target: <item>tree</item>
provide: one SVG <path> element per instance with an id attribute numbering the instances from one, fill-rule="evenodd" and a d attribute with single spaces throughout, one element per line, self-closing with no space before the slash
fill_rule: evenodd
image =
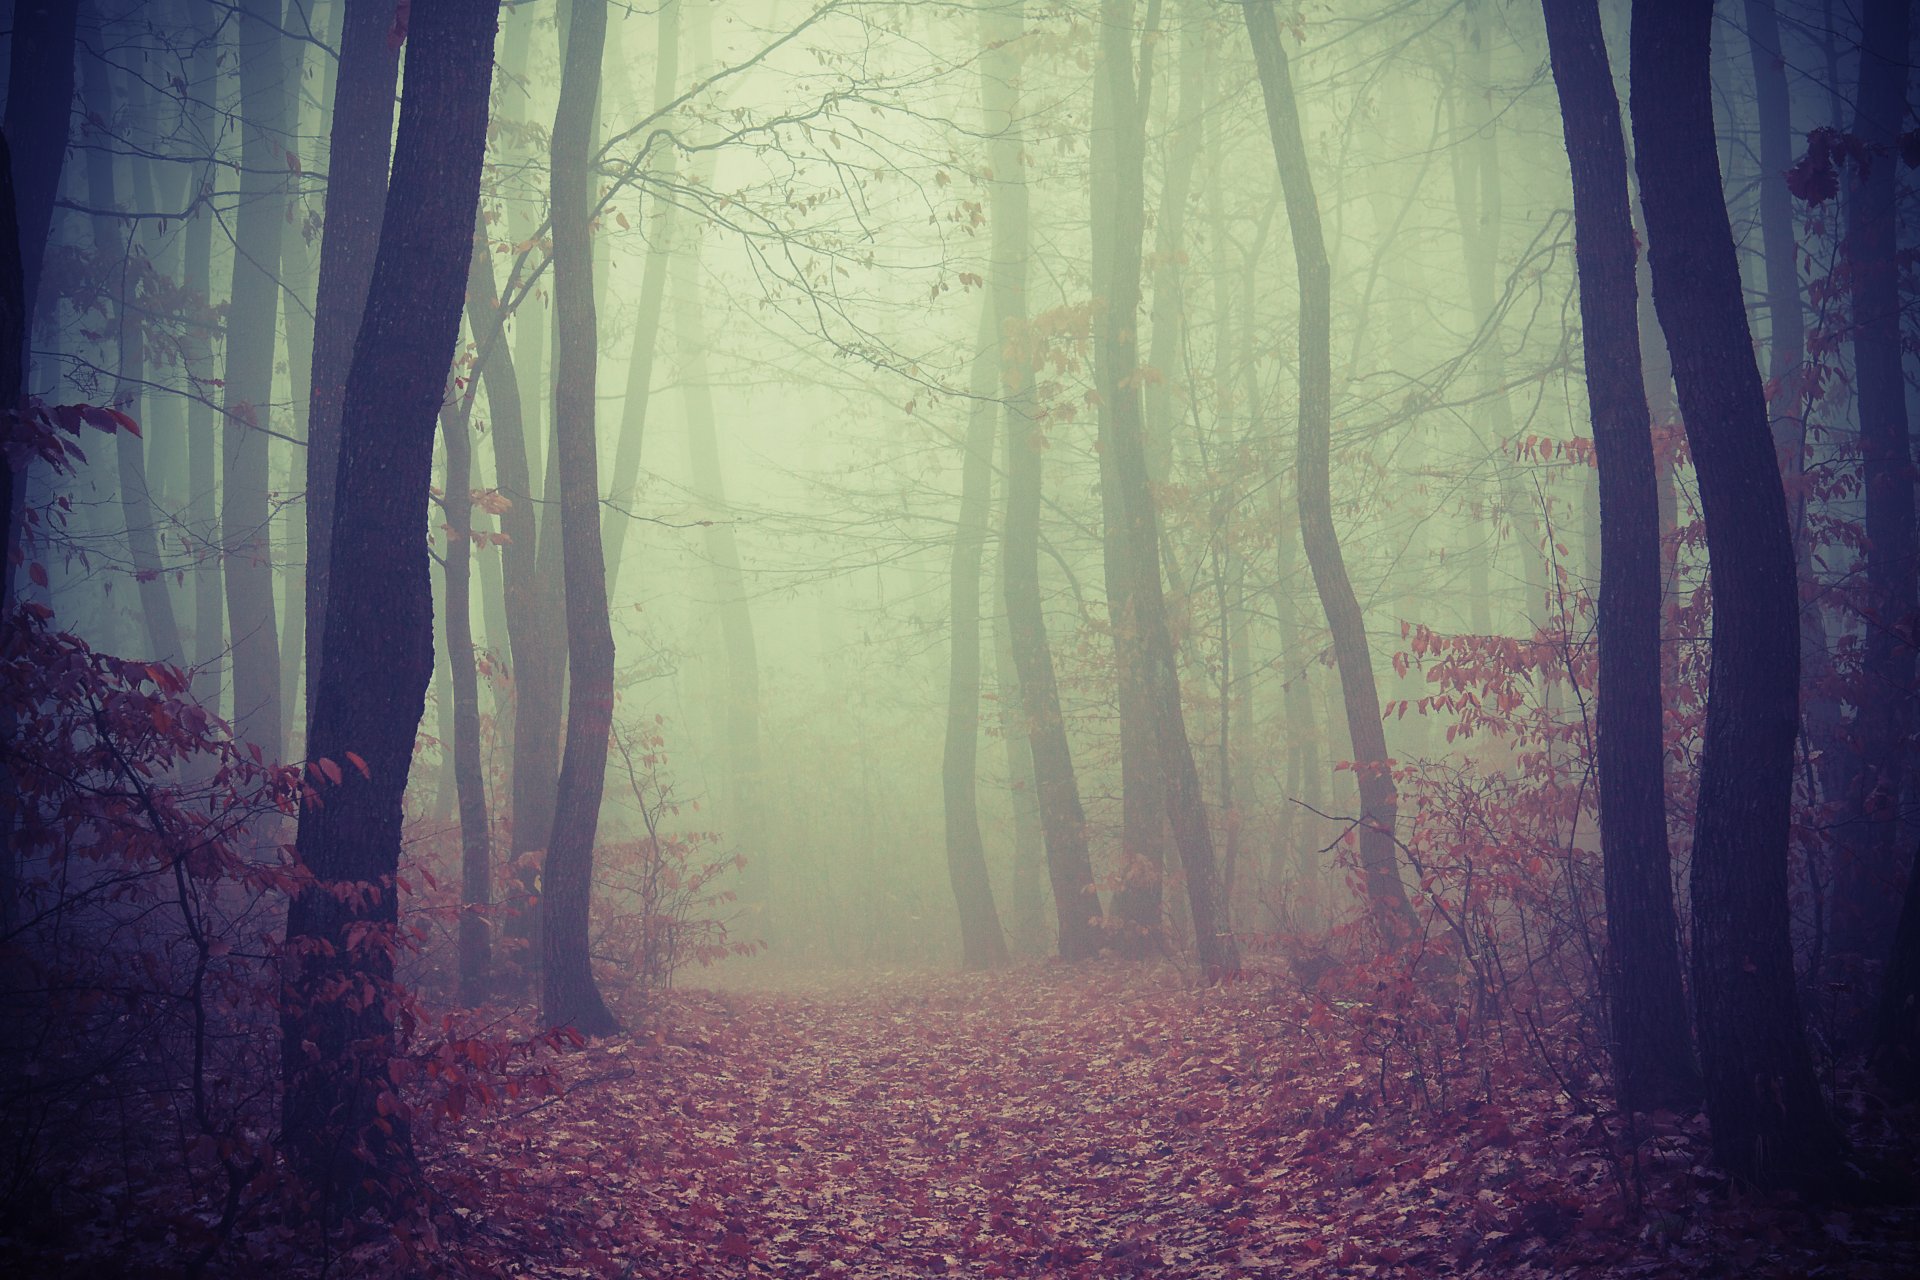
<path id="1" fill-rule="evenodd" d="M 287 121 L 292 91 L 281 33 L 281 0 L 245 0 L 240 9 L 237 57 L 241 92 L 241 201 L 234 217 L 235 262 L 228 320 L 223 412 L 225 436 L 221 481 L 220 538 L 232 649 L 233 720 L 244 738 L 274 760 L 285 752 L 271 546 L 269 540 L 269 427 L 285 196 L 289 168 Z"/>
<path id="2" fill-rule="evenodd" d="M 444 567 L 445 643 L 450 689 L 443 694 L 452 701 L 452 735 L 442 748 L 451 752 L 461 834 L 461 908 L 458 931 L 459 998 L 467 1005 L 479 1004 L 487 997 L 491 965 L 490 925 L 485 913 L 492 901 L 491 878 L 492 841 L 481 755 L 477 673 L 471 618 L 471 567 L 474 548 L 471 419 L 476 380 L 458 402 L 442 408 L 441 427 L 446 453 L 445 511 L 447 540 Z"/>
<path id="3" fill-rule="evenodd" d="M 1245 13 L 1292 234 L 1300 292 L 1300 380 L 1296 483 L 1303 545 L 1326 616 L 1340 678 L 1360 797 L 1359 850 L 1370 910 L 1383 945 L 1391 946 L 1411 935 L 1412 911 L 1397 870 L 1394 841 L 1397 802 L 1363 616 L 1348 575 L 1332 516 L 1330 477 L 1331 396 L 1331 274 L 1287 60 L 1272 0 L 1259 0 L 1246 6 Z"/>
<path id="4" fill-rule="evenodd" d="M 308 426 L 306 517 L 307 555 L 305 602 L 309 670 L 319 671 L 327 588 L 334 484 L 340 446 L 341 408 L 348 368 L 364 309 L 381 228 L 389 165 L 399 53 L 390 36 L 394 19 L 393 5 L 382 0 L 345 0 L 331 126 L 325 218 L 314 304 L 312 364 Z M 309 715 L 315 685 L 308 681 Z"/>
<path id="5" fill-rule="evenodd" d="M 19 346 L 20 380 L 0 409 L 12 413 L 26 377 L 25 346 L 30 337 L 47 241 L 66 151 L 75 82 L 74 52 L 78 5 L 70 0 L 22 0 L 14 9 L 4 130 L 10 154 L 9 174 L 16 231 L 8 236 L 8 253 L 18 254 L 20 281 L 19 331 L 0 334 L 11 346 Z M 14 514 L 22 478 L 15 474 L 11 460 L 0 451 L 0 518 L 6 521 L 6 545 L 0 549 L 0 601 L 12 600 L 13 554 L 20 528 Z"/>
<path id="6" fill-rule="evenodd" d="M 1787 854 L 1799 671 L 1797 587 L 1785 499 L 1745 314 L 1738 264 L 1720 185 L 1708 67 L 1713 0 L 1636 0 L 1632 10 L 1630 96 L 1637 169 L 1647 225 L 1654 303 L 1663 329 L 1698 479 L 1707 539 L 1713 606 L 1713 636 L 1692 856 L 1693 973 L 1696 1020 L 1716 1160 L 1730 1171 L 1763 1185 L 1819 1186 L 1838 1171 L 1842 1143 L 1819 1089 L 1803 1030 L 1788 931 Z"/>
<path id="7" fill-rule="evenodd" d="M 1849 261 L 1856 401 L 1865 492 L 1865 651 L 1856 738 L 1862 758 L 1851 799 L 1854 825 L 1845 835 L 1835 924 L 1836 948 L 1875 957 L 1883 955 L 1894 930 L 1903 857 L 1901 799 L 1911 783 L 1910 736 L 1914 728 L 1916 644 L 1920 644 L 1920 535 L 1916 534 L 1914 463 L 1908 429 L 1897 236 L 1900 223 L 1895 169 L 1909 102 L 1906 85 L 1911 6 L 1903 0 L 1867 0 L 1862 9 L 1861 64 L 1853 135 L 1865 149 L 1847 207 L 1844 249 Z"/>
<path id="8" fill-rule="evenodd" d="M 989 281 L 1002 348 L 1001 384 L 1006 440 L 1007 471 L 1001 566 L 1009 639 L 1032 756 L 1034 783 L 1056 913 L 1059 955 L 1068 961 L 1089 958 L 1098 951 L 1100 904 L 1093 880 L 1082 805 L 1064 723 L 1042 606 L 1038 565 L 1039 523 L 1043 486 L 1044 427 L 1036 418 L 1031 372 L 1037 365 L 1026 302 L 1028 254 L 1028 189 L 1023 170 L 1016 57 L 1008 48 L 1024 34 L 1024 0 L 1011 0 L 986 10 L 988 48 L 998 53 L 993 79 L 1010 89 L 1004 112 L 991 112 L 1004 126 L 996 132 L 990 161 L 989 210 L 991 267 Z"/>
<path id="9" fill-rule="evenodd" d="M 296 851 L 311 880 L 289 904 L 282 1012 L 283 1134 L 288 1155 L 325 1207 L 334 1213 L 363 1201 L 390 1208 L 408 1195 L 412 1142 L 390 1069 L 395 1044 L 390 1000 L 403 796 L 434 657 L 428 559 L 420 533 L 426 522 L 434 430 L 454 349 L 485 141 L 497 5 L 469 0 L 416 0 L 410 8 L 405 88 L 380 241 L 345 391 L 325 633 L 308 744 L 312 790 L 301 807 Z"/>
<path id="10" fill-rule="evenodd" d="M 573 0 L 565 45 L 560 93 L 552 133 L 551 195 L 555 318 L 554 425 L 559 483 L 567 646 L 570 669 L 565 740 L 541 890 L 542 1014 L 546 1022 L 592 1036 L 610 1034 L 619 1027 L 601 996 L 591 968 L 588 919 L 594 851 L 612 722 L 614 659 L 599 522 L 599 494 L 595 438 L 597 341 L 590 220 L 594 192 L 589 165 L 607 21 L 607 0 Z"/>
<path id="11" fill-rule="evenodd" d="M 1149 475 L 1139 376 L 1138 335 L 1144 229 L 1144 139 L 1151 73 L 1150 50 L 1158 32 L 1149 32 L 1135 77 L 1129 0 L 1106 0 L 1101 29 L 1109 110 L 1114 121 L 1114 230 L 1104 323 L 1096 329 L 1096 351 L 1102 370 L 1105 477 L 1117 490 L 1113 508 L 1120 521 L 1126 597 L 1113 626 L 1137 637 L 1137 674 L 1153 739 L 1152 761 L 1158 773 L 1159 798 L 1181 857 L 1200 964 L 1213 978 L 1235 975 L 1240 965 L 1225 905 L 1208 820 L 1181 704 L 1177 659 L 1166 617 L 1160 561 L 1160 528 Z"/>
<path id="12" fill-rule="evenodd" d="M 1636 247 L 1628 201 L 1626 158 L 1619 108 L 1596 0 L 1543 0 L 1544 15 L 1572 175 L 1584 358 L 1597 466 L 1602 548 L 1597 626 L 1599 655 L 1596 749 L 1609 952 L 1606 969 L 1616 1090 L 1623 1109 L 1681 1108 L 1699 1097 L 1682 983 L 1666 823 L 1660 653 L 1661 574 L 1658 502 L 1649 411 L 1640 359 L 1637 317 Z"/>

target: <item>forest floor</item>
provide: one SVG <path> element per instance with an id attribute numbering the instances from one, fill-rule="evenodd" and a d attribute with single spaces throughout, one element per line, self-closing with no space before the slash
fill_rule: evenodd
<path id="1" fill-rule="evenodd" d="M 1920 1276 L 1920 1218 L 1912 1208 L 1838 1209 L 1739 1193 L 1706 1167 L 1702 1122 L 1650 1123 L 1633 1143 L 1524 1069 L 1411 1105 L 1392 1082 L 1383 1105 L 1378 1069 L 1291 984 L 1267 977 L 1202 992 L 1169 968 L 1029 966 L 993 976 L 899 975 L 770 991 L 688 991 L 669 996 L 638 1031 L 565 1055 L 559 1096 L 474 1120 L 431 1144 L 429 1171 L 446 1196 L 441 1257 L 466 1274 L 543 1277 L 1478 1276 Z"/>

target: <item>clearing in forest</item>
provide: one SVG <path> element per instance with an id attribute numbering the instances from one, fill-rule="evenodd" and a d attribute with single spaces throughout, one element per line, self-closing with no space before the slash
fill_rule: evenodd
<path id="1" fill-rule="evenodd" d="M 543 1276 L 1161 1276 L 1176 1277 L 1513 1275 L 1766 1276 L 1920 1274 L 1920 1252 L 1897 1245 L 1902 1224 L 1739 1195 L 1707 1169 L 1700 1122 L 1651 1123 L 1626 1140 L 1616 1121 L 1586 1113 L 1522 1060 L 1505 1072 L 1417 1084 L 1374 1051 L 1355 1007 L 1302 994 L 1278 975 L 1198 991 L 1171 970 L 1040 965 L 987 976 L 895 975 L 776 991 L 675 993 L 640 1031 L 567 1055 L 560 1096 L 480 1118 L 430 1144 L 431 1173 L 448 1196 L 443 1235 L 448 1261 L 479 1274 Z"/>

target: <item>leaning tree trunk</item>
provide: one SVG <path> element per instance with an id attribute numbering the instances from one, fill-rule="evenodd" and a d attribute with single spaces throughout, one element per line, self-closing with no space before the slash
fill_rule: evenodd
<path id="1" fill-rule="evenodd" d="M 366 302 L 386 194 L 398 66 L 397 50 L 389 40 L 395 14 L 390 0 L 345 0 L 331 126 L 324 228 L 315 293 L 306 475 L 307 568 L 305 598 L 308 669 L 320 670 L 333 517 L 334 487 L 341 437 L 341 409 L 347 373 Z M 308 689 L 309 715 L 314 689 L 310 679 Z"/>
<path id="2" fill-rule="evenodd" d="M 542 886 L 542 1014 L 546 1022 L 592 1036 L 610 1034 L 619 1028 L 596 986 L 589 950 L 589 913 L 593 856 L 612 722 L 614 659 L 600 532 L 595 432 L 597 341 L 590 220 L 594 193 L 589 163 L 607 21 L 607 0 L 574 0 L 552 138 L 551 196 L 556 330 L 554 408 L 570 680 L 564 748 Z"/>
<path id="3" fill-rule="evenodd" d="M 407 42 L 406 84 L 380 241 L 342 404 L 343 433 L 330 554 L 333 568 L 308 746 L 314 795 L 301 808 L 297 850 L 311 881 L 289 904 L 282 1000 L 283 1142 L 292 1163 L 330 1216 L 368 1203 L 390 1209 L 414 1191 L 411 1138 L 390 1067 L 396 1047 L 390 1000 L 403 796 L 434 658 L 426 525 L 435 426 L 454 350 L 485 142 L 497 5 L 470 0 L 413 0 Z"/>
<path id="4" fill-rule="evenodd" d="M 977 784 L 981 665 L 980 616 L 980 580 L 992 475 L 992 451 L 996 406 L 992 396 L 998 363 L 991 295 L 984 298 L 972 378 L 964 448 L 961 498 L 950 564 L 950 641 L 948 703 L 942 767 L 943 808 L 948 869 L 960 925 L 963 965 L 972 970 L 998 967 L 1008 960 L 1005 938 L 992 893 L 979 822 Z"/>
<path id="5" fill-rule="evenodd" d="M 1155 32 L 1143 40 L 1139 78 L 1135 80 L 1130 0 L 1104 0 L 1101 18 L 1107 98 L 1114 127 L 1113 152 L 1114 218 L 1105 318 L 1095 335 L 1103 356 L 1106 437 L 1103 441 L 1117 498 L 1127 596 L 1115 633 L 1130 632 L 1137 640 L 1138 675 L 1151 730 L 1160 797 L 1183 865 L 1199 961 L 1212 978 L 1236 974 L 1240 962 L 1225 907 L 1208 818 L 1182 708 L 1176 655 L 1167 622 L 1160 567 L 1159 526 L 1148 469 L 1140 387 L 1137 339 L 1144 230 L 1144 140 Z"/>
<path id="6" fill-rule="evenodd" d="M 1039 521 L 1042 495 L 1043 426 L 1035 418 L 1031 373 L 1041 354 L 1032 350 L 1027 333 L 1028 199 L 1017 96 L 1018 56 L 1011 48 L 1024 32 L 1024 0 L 1012 0 L 985 11 L 987 43 L 998 59 L 993 78 L 1009 87 L 1004 127 L 997 132 L 989 194 L 991 289 L 1002 343 L 1001 380 L 1007 447 L 1002 572 L 1009 639 L 1032 756 L 1035 789 L 1057 918 L 1059 955 L 1071 961 L 1091 957 L 1099 948 L 1100 903 L 1093 881 L 1084 816 L 1064 723 L 1042 607 L 1038 566 Z"/>
<path id="7" fill-rule="evenodd" d="M 1303 545 L 1327 619 L 1341 683 L 1360 799 L 1359 850 L 1370 910 L 1384 947 L 1412 937 L 1413 914 L 1397 869 L 1395 847 L 1397 793 L 1386 748 L 1378 695 L 1362 613 L 1348 576 L 1332 517 L 1330 483 L 1331 383 L 1331 274 L 1286 55 L 1271 0 L 1258 0 L 1245 10 L 1294 243 L 1301 299 L 1299 329 L 1301 370 L 1296 479 Z"/>
<path id="8" fill-rule="evenodd" d="M 1608 938 L 1607 978 L 1616 1091 L 1624 1109 L 1684 1108 L 1699 1096 L 1684 999 L 1666 822 L 1660 665 L 1661 576 L 1658 501 L 1650 421 L 1639 351 L 1635 241 L 1628 201 L 1626 160 L 1619 109 L 1596 0 L 1544 0 L 1544 14 L 1572 176 L 1585 365 L 1598 472 L 1601 554 L 1598 618 L 1597 760 Z"/>
<path id="9" fill-rule="evenodd" d="M 233 721 L 240 736 L 275 761 L 284 753 L 274 581 L 270 540 L 269 457 L 270 403 L 280 282 L 278 276 L 287 183 L 287 123 L 291 94 L 281 30 L 281 0 L 245 0 L 241 7 L 237 56 L 241 91 L 241 171 L 239 206 L 233 216 L 235 252 L 231 298 L 226 324 L 227 352 L 223 405 L 225 442 L 220 503 L 220 539 L 232 650 Z"/>
<path id="10" fill-rule="evenodd" d="M 1713 0 L 1635 0 L 1632 21 L 1630 83 L 1636 161 L 1647 224 L 1655 306 L 1667 341 L 1698 480 L 1706 528 L 1714 610 L 1710 676 L 1692 854 L 1693 977 L 1706 1098 L 1717 1161 L 1737 1175 L 1765 1185 L 1816 1186 L 1837 1173 L 1842 1142 L 1819 1089 L 1800 1018 L 1788 923 L 1787 858 L 1799 671 L 1797 589 L 1785 501 L 1747 324 L 1737 258 L 1721 192 L 1708 70 Z"/>

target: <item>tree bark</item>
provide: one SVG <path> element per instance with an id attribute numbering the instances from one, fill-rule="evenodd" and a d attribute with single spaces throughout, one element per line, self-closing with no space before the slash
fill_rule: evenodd
<path id="1" fill-rule="evenodd" d="M 283 1133 L 289 1157 L 329 1215 L 404 1202 L 414 1189 L 410 1133 L 389 1067 L 396 1047 L 389 994 L 404 790 L 433 661 L 428 556 L 420 533 L 426 521 L 434 428 L 454 350 L 487 124 L 497 5 L 473 0 L 414 0 L 410 10 L 406 78 L 392 176 L 367 303 L 345 388 L 324 646 L 308 746 L 315 797 L 301 807 L 297 849 L 313 880 L 290 903 L 283 994 Z"/>
<path id="2" fill-rule="evenodd" d="M 980 580 L 992 475 L 992 454 L 996 401 L 992 398 L 998 371 L 992 297 L 984 297 L 972 381 L 964 448 L 961 498 L 950 564 L 950 641 L 948 702 L 942 770 L 943 808 L 948 869 L 961 931 L 963 965 L 969 969 L 990 969 L 1007 961 L 1005 938 L 993 897 L 980 828 L 977 799 L 977 760 L 980 723 Z"/>
<path id="3" fill-rule="evenodd" d="M 1035 419 L 1031 371 L 1039 353 L 1030 351 L 1027 333 L 1028 202 L 1017 99 L 1018 61 L 1008 47 L 1024 33 L 1024 0 L 1011 0 L 984 11 L 988 49 L 996 60 L 991 78 L 1014 89 L 990 158 L 991 289 L 1002 344 L 1001 379 L 1007 446 L 1007 494 L 1004 516 L 1002 572 L 1009 637 L 1033 763 L 1034 782 L 1057 918 L 1059 955 L 1068 960 L 1086 959 L 1098 952 L 1101 906 L 1093 882 L 1084 816 L 1062 714 L 1042 606 L 1038 567 L 1039 521 L 1043 480 L 1044 426 Z"/>
<path id="4" fill-rule="evenodd" d="M 306 498 L 307 567 L 305 605 L 308 671 L 320 670 L 336 475 L 341 436 L 341 409 L 347 373 L 364 310 L 380 233 L 387 185 L 399 58 L 389 38 L 395 15 L 391 0 L 345 0 L 333 102 L 324 229 L 315 295 L 307 441 Z M 311 716 L 314 688 L 308 681 L 308 712 Z"/>
<path id="5" fill-rule="evenodd" d="M 1597 763 L 1609 954 L 1606 972 L 1616 1093 L 1624 1110 L 1680 1109 L 1700 1097 L 1684 998 L 1666 823 L 1660 658 L 1661 571 L 1658 502 L 1649 411 L 1639 353 L 1635 241 L 1628 201 L 1626 158 L 1618 103 L 1596 0 L 1543 0 L 1546 28 L 1572 175 L 1584 359 L 1598 474 L 1601 542 L 1598 631 Z"/>
<path id="6" fill-rule="evenodd" d="M 589 221 L 594 193 L 589 163 L 607 21 L 607 0 L 573 0 L 552 139 L 551 195 L 556 328 L 554 406 L 570 683 L 563 754 L 542 886 L 542 1015 L 546 1022 L 592 1036 L 612 1034 L 619 1026 L 602 998 L 590 965 L 589 920 L 593 856 L 612 720 L 615 651 L 607 607 L 605 567 L 601 546 L 595 429 L 598 350 Z"/>
<path id="7" fill-rule="evenodd" d="M 1739 1176 L 1764 1185 L 1818 1186 L 1838 1170 L 1842 1143 L 1820 1093 L 1801 1022 L 1788 929 L 1787 848 L 1799 670 L 1797 587 L 1784 497 L 1747 324 L 1734 244 L 1721 193 L 1708 77 L 1712 0 L 1635 0 L 1632 19 L 1630 85 L 1636 159 L 1648 230 L 1655 305 L 1667 342 L 1701 493 L 1714 602 L 1713 643 L 1692 857 L 1693 979 L 1706 1098 L 1717 1161 Z"/>
<path id="8" fill-rule="evenodd" d="M 1105 320 L 1094 337 L 1105 356 L 1103 461 L 1109 454 L 1123 536 L 1127 596 L 1114 627 L 1137 635 L 1139 670 L 1164 809 L 1182 863 L 1199 961 L 1211 979 L 1230 977 L 1239 971 L 1239 955 L 1226 912 L 1210 827 L 1182 707 L 1177 660 L 1166 617 L 1159 551 L 1159 525 L 1147 464 L 1137 345 L 1144 230 L 1144 134 L 1151 79 L 1152 32 L 1143 43 L 1138 80 L 1134 68 L 1131 0 L 1103 0 L 1102 23 L 1109 101 L 1115 125 L 1115 227 Z"/>
<path id="9" fill-rule="evenodd" d="M 1363 615 L 1348 576 L 1332 516 L 1330 484 L 1331 386 L 1331 323 L 1330 270 L 1287 59 L 1271 0 L 1260 0 L 1245 9 L 1293 239 L 1300 292 L 1300 404 L 1295 476 L 1303 545 L 1327 619 L 1341 684 L 1360 797 L 1359 849 L 1369 907 L 1383 947 L 1392 947 L 1412 936 L 1413 912 L 1398 873 L 1394 843 L 1397 801 Z"/>
<path id="10" fill-rule="evenodd" d="M 449 664 L 450 688 L 442 693 L 452 699 L 452 739 L 444 748 L 451 751 L 461 833 L 461 909 L 458 932 L 459 995 L 462 1003 L 473 1007 L 487 998 L 491 964 L 490 926 L 485 913 L 491 905 L 491 837 L 480 746 L 477 672 L 471 618 L 471 570 L 473 541 L 472 464 L 470 417 L 473 399 L 470 393 L 441 410 L 441 428 L 446 450 L 445 506 L 447 537 L 444 571 L 446 614 L 444 641 Z"/>
<path id="11" fill-rule="evenodd" d="M 1904 0 L 1867 0 L 1862 9 L 1861 67 L 1853 134 L 1870 148 L 1871 161 L 1861 166 L 1847 202 L 1845 243 L 1852 307 L 1855 389 L 1865 490 L 1865 651 L 1855 733 L 1860 760 L 1850 801 L 1852 823 L 1843 838 L 1834 932 L 1835 949 L 1875 958 L 1885 954 L 1894 930 L 1905 858 L 1897 837 L 1902 825 L 1902 797 L 1909 784 L 1909 743 L 1914 724 L 1916 642 L 1920 642 L 1920 595 L 1916 594 L 1920 539 L 1916 537 L 1915 466 L 1908 430 L 1899 291 L 1897 158 L 1907 110 L 1906 79 L 1911 6 Z"/>
<path id="12" fill-rule="evenodd" d="M 538 562 L 539 523 L 536 518 L 521 386 L 515 352 L 507 340 L 485 224 L 477 220 L 469 268 L 467 307 L 488 400 L 498 490 L 509 504 L 499 521 L 508 541 L 501 549 L 503 593 L 514 700 L 508 843 L 512 871 L 507 929 L 529 947 L 528 968 L 537 967 L 539 951 L 535 881 L 522 859 L 543 848 L 552 828 L 556 795 L 558 734 L 564 681 L 564 657 Z M 557 537 L 557 527 L 549 516 L 547 533 Z M 521 324 L 541 322 L 523 316 Z"/>
<path id="13" fill-rule="evenodd" d="M 235 259 L 227 328 L 224 416 L 225 445 L 220 493 L 221 550 L 232 651 L 233 722 L 240 737 L 275 761 L 283 757 L 284 743 L 268 493 L 270 404 L 280 283 L 278 277 L 287 181 L 287 119 L 291 94 L 281 33 L 281 0 L 244 0 L 240 13 L 237 55 L 241 93 L 242 166 L 239 206 L 234 216 Z"/>
<path id="14" fill-rule="evenodd" d="M 620 431 L 615 453 L 610 496 L 614 503 L 630 506 L 635 497 L 668 276 L 674 247 L 675 206 L 670 200 L 656 197 L 651 203 L 647 253 L 637 309 Z M 657 13 L 657 42 L 653 110 L 662 113 L 672 101 L 678 87 L 681 0 L 664 0 Z M 633 520 L 611 505 L 602 520 L 602 537 L 607 559 L 607 585 L 610 598 L 616 589 Z M 669 145 L 648 170 L 656 181 L 673 181 L 675 152 Z"/>

